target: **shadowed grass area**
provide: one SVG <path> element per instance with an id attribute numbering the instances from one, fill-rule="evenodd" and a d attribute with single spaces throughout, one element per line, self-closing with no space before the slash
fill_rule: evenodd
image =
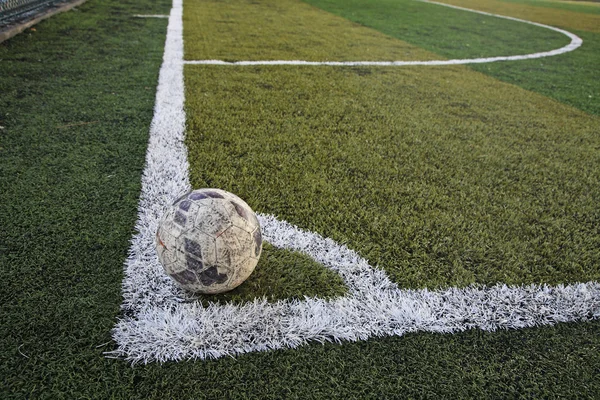
<path id="1" fill-rule="evenodd" d="M 123 267 L 136 216 L 149 127 L 153 112 L 155 90 L 165 37 L 166 20 L 133 18 L 134 14 L 168 13 L 168 2 L 106 1 L 91 0 L 73 10 L 53 17 L 0 44 L 0 268 L 3 283 L 0 288 L 0 346 L 3 355 L 0 361 L 0 398 L 101 398 L 107 389 L 107 377 L 116 366 L 102 358 L 103 344 L 111 341 L 110 332 L 119 313 Z"/>
<path id="2" fill-rule="evenodd" d="M 276 248 L 263 241 L 263 251 L 255 270 L 245 282 L 232 291 L 216 295 L 206 295 L 197 297 L 205 306 L 212 302 L 221 304 L 228 303 L 238 304 L 258 298 L 265 298 L 269 301 L 274 301 L 286 299 L 303 299 L 307 297 L 331 298 L 345 295 L 347 291 L 345 284 L 338 274 L 324 267 L 309 257 L 299 252 Z"/>
<path id="3" fill-rule="evenodd" d="M 472 283 L 558 283 L 600 279 L 600 237 L 596 229 L 600 219 L 596 198 L 600 195 L 600 154 L 599 119 L 530 92 L 496 81 L 463 67 L 422 69 L 299 67 L 241 67 L 187 66 L 185 72 L 187 93 L 188 137 L 192 185 L 199 187 L 222 187 L 246 198 L 259 209 L 346 244 L 383 269 L 403 287 L 463 286 Z"/>

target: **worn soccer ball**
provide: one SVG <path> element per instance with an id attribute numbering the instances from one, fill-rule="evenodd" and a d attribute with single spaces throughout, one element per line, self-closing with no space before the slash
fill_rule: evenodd
<path id="1" fill-rule="evenodd" d="M 158 257 L 167 274 L 186 290 L 206 294 L 213 294 L 232 290 L 246 280 L 254 270 L 262 251 L 262 238 L 258 219 L 248 204 L 234 194 L 218 189 L 199 189 L 188 193 L 177 199 L 164 215 L 160 222 L 156 237 L 156 244 Z"/>

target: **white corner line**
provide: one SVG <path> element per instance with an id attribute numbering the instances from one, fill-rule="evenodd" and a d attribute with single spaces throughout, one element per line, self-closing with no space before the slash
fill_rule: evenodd
<path id="1" fill-rule="evenodd" d="M 123 282 L 123 315 L 111 331 L 118 348 L 104 354 L 110 358 L 122 358 L 134 363 L 142 363 L 213 358 L 283 348 L 293 348 L 312 342 L 336 342 L 366 340 L 371 337 L 397 335 L 419 331 L 447 333 L 476 328 L 488 331 L 500 329 L 530 327 L 572 321 L 583 321 L 600 318 L 600 282 L 592 282 L 553 286 L 542 285 L 510 286 L 500 284 L 492 287 L 475 286 L 437 290 L 402 290 L 390 281 L 384 271 L 373 267 L 356 252 L 332 240 L 301 229 L 270 215 L 258 214 L 264 239 L 276 247 L 300 251 L 341 275 L 348 288 L 347 296 L 327 300 L 316 298 L 279 301 L 272 304 L 261 298 L 242 305 L 212 303 L 204 307 L 176 286 L 164 272 L 157 259 L 154 237 L 163 210 L 181 193 L 190 190 L 188 171 L 187 150 L 184 144 L 185 123 L 183 65 L 182 0 L 174 0 L 168 25 L 163 62 L 159 74 L 154 116 L 151 125 L 136 226 L 137 232 L 132 239 Z"/>
<path id="2" fill-rule="evenodd" d="M 554 56 L 573 51 L 582 45 L 583 40 L 576 35 L 565 30 L 551 26 L 521 19 L 476 10 L 427 0 L 416 0 L 421 2 L 433 4 L 479 14 L 515 21 L 540 27 L 555 31 L 565 35 L 572 40 L 569 44 L 560 48 L 544 52 L 539 52 L 522 55 L 488 57 L 484 58 L 441 60 L 411 61 L 315 61 L 293 60 L 274 60 L 244 61 L 228 62 L 220 60 L 190 60 L 184 61 L 185 64 L 192 65 L 212 65 L 235 66 L 255 66 L 259 65 L 274 66 L 288 65 L 289 66 L 393 66 L 397 67 L 402 66 L 434 66 L 455 65 L 488 63 L 504 61 L 516 61 L 534 59 Z"/>
<path id="3" fill-rule="evenodd" d="M 137 15 L 133 15 L 133 17 L 138 18 L 166 18 L 164 19 L 169 18 L 169 15 L 155 14 L 151 15 L 135 14 Z"/>

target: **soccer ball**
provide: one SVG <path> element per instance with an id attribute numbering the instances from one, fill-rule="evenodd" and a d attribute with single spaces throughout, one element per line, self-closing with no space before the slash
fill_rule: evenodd
<path id="1" fill-rule="evenodd" d="M 248 278 L 255 268 L 262 251 L 262 238 L 259 223 L 255 214 L 247 203 L 232 193 L 217 189 L 200 189 L 188 193 L 177 199 L 164 215 L 160 222 L 156 237 L 156 244 L 158 257 L 167 274 L 186 290 L 207 294 L 213 294 L 232 290 Z"/>

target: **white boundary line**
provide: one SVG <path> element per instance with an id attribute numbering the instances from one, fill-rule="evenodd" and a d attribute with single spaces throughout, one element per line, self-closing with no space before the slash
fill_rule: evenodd
<path id="1" fill-rule="evenodd" d="M 219 60 L 194 60 L 184 61 L 185 64 L 196 65 L 219 65 L 242 66 L 271 65 L 319 66 L 434 66 L 488 63 L 503 61 L 515 61 L 542 58 L 553 56 L 573 51 L 582 45 L 583 40 L 571 32 L 547 25 L 521 19 L 446 4 L 433 1 L 421 0 L 416 0 L 423 2 L 475 13 L 519 22 L 537 26 L 558 32 L 563 34 L 570 38 L 571 42 L 567 45 L 558 49 L 544 52 L 540 52 L 523 55 L 489 57 L 485 58 L 443 60 L 411 61 L 314 61 L 292 60 L 272 60 L 228 62 Z"/>
<path id="2" fill-rule="evenodd" d="M 137 15 L 133 15 L 133 17 L 138 18 L 169 18 L 169 15 L 155 14 L 151 15 L 135 14 Z"/>
<path id="3" fill-rule="evenodd" d="M 159 219 L 166 206 L 179 194 L 189 190 L 187 151 L 183 143 L 185 126 L 183 71 L 182 1 L 174 0 L 169 20 L 163 63 L 160 71 L 154 116 L 152 121 L 137 224 L 125 270 L 123 288 L 125 316 L 117 322 L 112 333 L 118 347 L 106 356 L 128 359 L 131 363 L 174 360 L 214 358 L 250 352 L 298 346 L 311 341 L 356 341 L 375 336 L 398 335 L 413 331 L 454 332 L 475 328 L 492 331 L 503 328 L 522 328 L 569 321 L 588 320 L 600 317 L 600 282 L 591 282 L 555 287 L 534 285 L 515 287 L 508 286 L 453 288 L 435 291 L 423 290 L 401 290 L 389 280 L 384 272 L 371 266 L 353 250 L 313 233 L 305 231 L 269 215 L 258 215 L 265 239 L 277 247 L 301 251 L 341 275 L 349 290 L 348 296 L 331 300 L 310 298 L 300 301 L 282 301 L 267 303 L 264 299 L 238 306 L 212 304 L 206 308 L 191 299 L 166 276 L 158 262 L 153 241 Z"/>

